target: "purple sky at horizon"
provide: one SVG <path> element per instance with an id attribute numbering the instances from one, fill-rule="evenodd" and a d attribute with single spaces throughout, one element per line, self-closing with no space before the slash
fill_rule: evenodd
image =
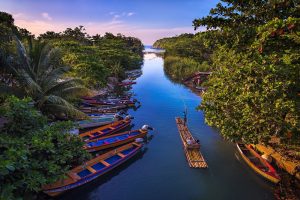
<path id="1" fill-rule="evenodd" d="M 174 36 L 183 33 L 195 33 L 193 29 L 192 22 L 195 18 L 206 16 L 209 12 L 218 2 L 217 0 L 144 0 L 86 0 L 53 0 L 49 1 L 43 0 L 0 0 L 0 10 L 12 14 L 15 20 L 15 24 L 20 27 L 28 29 L 31 32 L 38 35 L 47 31 L 54 31 L 59 32 L 64 30 L 69 27 L 73 28 L 77 26 L 82 25 L 86 28 L 86 32 L 91 35 L 99 34 L 103 35 L 106 32 L 111 32 L 115 34 L 120 33 L 128 36 L 132 36 L 140 38 L 144 44 L 151 44 L 160 38 Z"/>

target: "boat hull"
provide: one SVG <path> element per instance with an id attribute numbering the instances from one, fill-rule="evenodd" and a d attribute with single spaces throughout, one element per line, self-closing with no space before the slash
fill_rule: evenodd
<path id="1" fill-rule="evenodd" d="M 247 145 L 236 144 L 239 152 L 243 159 L 247 164 L 250 168 L 252 168 L 255 172 L 271 182 L 276 183 L 280 182 L 280 178 L 277 174 L 275 170 L 267 161 L 260 157 L 260 155 L 251 148 L 249 147 L 251 146 Z M 243 150 L 243 147 L 245 147 L 251 154 L 253 156 L 258 159 L 258 160 L 262 165 L 268 169 L 268 172 L 265 171 L 260 168 L 252 161 L 245 155 L 245 150 Z"/>
<path id="2" fill-rule="evenodd" d="M 83 140 L 87 142 L 88 141 L 92 140 L 105 136 L 112 134 L 125 128 L 129 126 L 131 122 L 131 120 L 126 120 L 120 120 L 107 125 L 103 126 L 99 128 L 94 129 L 90 131 L 88 131 L 79 135 Z"/>
<path id="3" fill-rule="evenodd" d="M 118 146 L 134 141 L 137 138 L 143 138 L 147 135 L 148 131 L 136 130 L 132 131 L 128 131 L 123 133 L 117 134 L 114 135 L 101 138 L 87 142 L 83 149 L 85 149 L 89 152 L 93 152 Z"/>
<path id="4" fill-rule="evenodd" d="M 79 170 L 83 171 L 83 169 L 90 169 L 92 165 L 95 165 L 95 163 L 99 163 L 104 160 L 106 159 L 106 160 L 114 156 L 119 155 L 121 154 L 123 157 L 112 164 L 111 164 L 100 170 L 96 171 L 89 175 L 83 178 L 79 179 L 71 179 L 70 181 L 70 178 L 60 181 L 57 182 L 53 184 L 44 186 L 43 188 L 43 192 L 50 196 L 56 196 L 61 194 L 67 191 L 81 186 L 87 183 L 92 181 L 97 178 L 106 173 L 117 167 L 128 160 L 136 155 L 142 147 L 143 146 L 142 144 L 138 144 L 133 142 L 133 143 L 128 144 L 111 151 L 97 157 L 87 162 L 88 164 L 89 165 L 81 166 L 77 167 L 70 171 L 70 173 L 80 173 Z M 121 153 L 131 148 L 135 148 L 131 151 L 126 155 L 125 155 Z"/>

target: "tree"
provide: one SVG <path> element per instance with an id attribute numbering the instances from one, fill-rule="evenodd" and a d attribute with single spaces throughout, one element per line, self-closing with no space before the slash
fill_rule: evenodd
<path id="1" fill-rule="evenodd" d="M 209 30 L 213 30 L 220 29 L 223 38 L 230 47 L 234 47 L 239 51 L 243 50 L 247 50 L 247 46 L 253 43 L 255 39 L 256 33 L 256 28 L 275 18 L 283 19 L 287 19 L 289 17 L 300 17 L 299 6 L 299 2 L 292 0 L 267 0 L 261 1 L 251 0 L 247 1 L 241 0 L 221 0 L 221 2 L 217 4 L 215 8 L 211 9 L 209 15 L 200 19 L 194 19 L 193 24 L 195 30 L 201 26 L 205 26 Z"/>
<path id="2" fill-rule="evenodd" d="M 63 75 L 71 69 L 63 65 L 61 58 L 60 50 L 57 48 L 53 48 L 41 41 L 35 41 L 27 54 L 25 49 L 19 40 L 16 40 L 18 45 L 19 59 L 19 63 L 17 63 L 13 66 L 11 66 L 19 82 L 19 87 L 23 88 L 26 95 L 30 96 L 34 101 L 36 107 L 46 114 L 53 114 L 55 115 L 63 113 L 71 117 L 82 117 L 86 116 L 70 103 L 68 101 L 77 96 L 82 95 L 87 92 L 87 89 L 81 85 L 81 80 L 72 78 L 64 78 Z"/>
<path id="3" fill-rule="evenodd" d="M 45 117 L 40 114 L 37 110 L 30 105 L 31 99 L 25 99 L 21 100 L 15 97 L 10 97 L 1 108 L 5 108 L 4 116 L 7 118 L 8 122 L 0 131 L 0 199 L 37 199 L 37 192 L 41 191 L 42 185 L 52 183 L 63 177 L 70 168 L 81 164 L 90 157 L 86 151 L 82 149 L 83 143 L 78 136 L 67 133 L 74 125 L 70 122 L 61 122 L 55 123 L 49 126 Z"/>
<path id="4" fill-rule="evenodd" d="M 207 84 L 209 88 L 203 96 L 203 100 L 200 107 L 205 111 L 206 122 L 219 128 L 225 137 L 236 141 L 241 140 L 247 143 L 268 142 L 271 136 L 280 137 L 285 142 L 299 144 L 300 119 L 300 100 L 298 94 L 300 83 L 299 77 L 300 71 L 300 40 L 299 36 L 300 32 L 299 14 L 295 1 L 247 1 L 224 1 L 228 5 L 218 4 L 216 8 L 211 10 L 211 16 L 194 21 L 195 26 L 206 25 L 210 28 L 219 28 L 221 32 L 228 40 L 216 50 L 212 59 L 214 70 Z"/>

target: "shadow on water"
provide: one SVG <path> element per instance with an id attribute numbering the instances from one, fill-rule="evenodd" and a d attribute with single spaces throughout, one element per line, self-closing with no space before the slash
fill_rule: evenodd
<path id="1" fill-rule="evenodd" d="M 142 159 L 148 150 L 149 149 L 145 146 L 132 158 L 127 161 L 114 169 L 112 171 L 108 172 L 100 177 L 99 177 L 91 182 L 79 187 L 62 194 L 62 195 L 54 199 L 64 200 L 81 199 L 86 199 L 90 193 L 91 193 L 95 190 L 102 185 L 106 183 L 123 172 L 128 168 L 134 163 L 139 160 Z"/>

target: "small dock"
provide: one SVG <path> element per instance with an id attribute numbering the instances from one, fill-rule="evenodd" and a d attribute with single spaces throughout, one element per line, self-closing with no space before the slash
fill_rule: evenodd
<path id="1" fill-rule="evenodd" d="M 188 163 L 191 168 L 207 168 L 208 166 L 202 155 L 200 151 L 200 146 L 192 135 L 188 129 L 188 127 L 186 126 L 181 118 L 177 117 L 176 120 L 176 122 L 180 136 L 181 138 Z"/>

